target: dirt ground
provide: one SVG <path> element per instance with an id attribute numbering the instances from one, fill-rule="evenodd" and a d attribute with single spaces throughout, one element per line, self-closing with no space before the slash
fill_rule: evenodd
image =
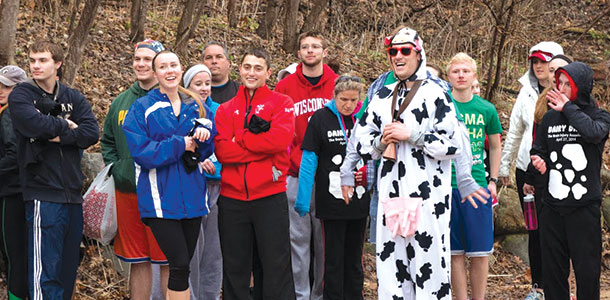
<path id="1" fill-rule="evenodd" d="M 76 291 L 74 300 L 96 299 L 105 300 L 128 299 L 127 280 L 115 271 L 111 260 L 103 256 L 101 248 L 94 245 L 89 245 L 84 252 L 85 256 L 79 268 Z M 490 267 L 487 292 L 487 299 L 523 299 L 530 290 L 530 277 L 528 267 L 521 259 L 503 250 L 497 242 L 490 263 Z M 365 247 L 365 253 L 363 260 L 365 273 L 364 292 L 366 300 L 377 300 L 377 286 L 375 270 L 375 264 L 374 245 L 367 243 Z M 606 229 L 603 234 L 601 289 L 601 300 L 610 300 L 610 233 Z M 0 283 L 0 300 L 6 299 L 6 280 L 3 274 Z"/>

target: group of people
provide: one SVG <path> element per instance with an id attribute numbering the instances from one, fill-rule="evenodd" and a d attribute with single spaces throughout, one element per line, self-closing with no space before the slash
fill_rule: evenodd
<path id="1" fill-rule="evenodd" d="M 222 290 L 222 299 L 363 299 L 364 274 L 362 259 L 368 219 L 370 241 L 376 244 L 378 299 L 452 299 L 484 299 L 488 274 L 488 257 L 493 253 L 493 199 L 497 198 L 497 182 L 508 184 L 511 164 L 517 153 L 516 180 L 521 202 L 526 194 L 534 194 L 540 229 L 530 231 L 529 250 L 534 290 L 525 299 L 569 299 L 568 276 L 572 261 L 580 299 L 599 299 L 599 280 L 601 267 L 600 172 L 603 149 L 610 129 L 610 116 L 591 96 L 593 72 L 586 64 L 571 61 L 556 42 L 542 42 L 530 49 L 526 74 L 519 81 L 523 85 L 513 109 L 503 151 L 501 140 L 502 128 L 494 105 L 477 94 L 477 63 L 467 53 L 458 53 L 446 64 L 447 81 L 440 79 L 442 70 L 429 69 L 423 39 L 416 31 L 402 25 L 383 40 L 391 70 L 380 75 L 365 92 L 364 81 L 353 73 L 337 74 L 325 62 L 329 45 L 320 32 L 305 32 L 298 37 L 297 63 L 282 71 L 274 91 L 265 84 L 272 74 L 271 57 L 264 48 L 245 50 L 239 61 L 239 83 L 231 80 L 228 47 L 214 40 L 203 47 L 203 62 L 185 69 L 176 53 L 166 50 L 159 41 L 145 40 L 135 45 L 132 66 L 136 81 L 113 101 L 104 122 L 101 146 L 105 164 L 111 164 L 116 190 L 118 232 L 113 242 L 116 257 L 131 264 L 129 286 L 131 299 L 149 299 L 155 286 L 169 299 L 219 299 Z M 3 252 L 8 262 L 8 299 L 72 299 L 83 225 L 80 162 L 83 150 L 99 141 L 99 128 L 88 101 L 77 91 L 60 82 L 63 49 L 53 43 L 39 41 L 29 47 L 30 78 L 16 65 L 0 68 L 0 162 Z M 153 265 L 158 265 L 159 280 L 153 280 Z"/>

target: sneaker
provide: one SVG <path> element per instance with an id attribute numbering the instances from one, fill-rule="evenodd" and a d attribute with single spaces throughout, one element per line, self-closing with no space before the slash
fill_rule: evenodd
<path id="1" fill-rule="evenodd" d="M 537 290 L 537 285 L 535 284 L 528 295 L 523 299 L 526 300 L 544 300 L 545 298 L 543 293 L 538 291 Z"/>

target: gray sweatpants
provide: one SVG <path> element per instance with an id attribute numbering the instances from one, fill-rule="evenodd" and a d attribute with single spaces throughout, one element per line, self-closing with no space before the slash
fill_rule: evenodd
<path id="1" fill-rule="evenodd" d="M 222 258 L 218 227 L 218 207 L 217 202 L 220 190 L 220 181 L 207 181 L 210 213 L 202 218 L 201 228 L 195 251 L 190 263 L 190 274 L 191 300 L 218 300 L 222 283 Z"/>
<path id="2" fill-rule="evenodd" d="M 298 188 L 298 178 L 287 176 L 287 195 L 289 208 L 291 251 L 292 267 L 296 296 L 296 300 L 322 300 L 323 294 L 324 249 L 321 224 L 319 219 L 315 218 L 315 199 L 313 194 L 311 200 L 310 213 L 302 218 L 295 210 L 294 206 L 296 199 Z M 313 286 L 310 287 L 310 277 L 311 251 L 312 247 L 311 242 L 313 238 L 313 277 Z"/>

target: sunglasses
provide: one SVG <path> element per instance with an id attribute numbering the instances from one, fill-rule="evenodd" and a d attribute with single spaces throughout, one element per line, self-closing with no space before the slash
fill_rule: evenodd
<path id="1" fill-rule="evenodd" d="M 399 50 L 401 54 L 402 53 L 403 56 L 408 56 L 415 50 L 411 47 L 399 47 L 401 48 L 395 47 L 391 47 L 387 49 L 388 54 L 393 57 L 394 57 L 398 54 Z"/>
<path id="2" fill-rule="evenodd" d="M 352 81 L 360 83 L 362 82 L 361 78 L 360 78 L 356 76 L 352 76 L 342 75 L 336 81 L 336 83 L 351 81 Z"/>

